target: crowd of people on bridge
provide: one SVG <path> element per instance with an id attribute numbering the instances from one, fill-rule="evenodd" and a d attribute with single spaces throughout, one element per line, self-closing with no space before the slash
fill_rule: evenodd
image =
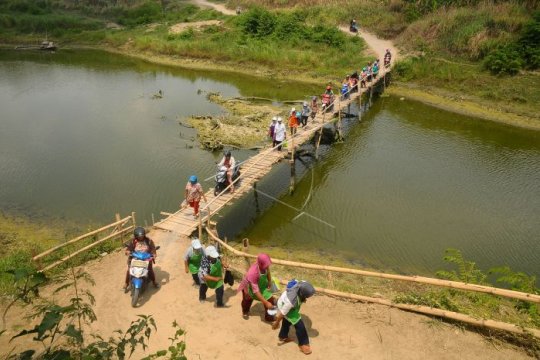
<path id="1" fill-rule="evenodd" d="M 376 59 L 372 62 L 369 62 L 362 68 L 360 72 L 356 71 L 350 75 L 346 75 L 342 82 L 339 91 L 340 100 L 346 100 L 350 98 L 350 94 L 358 91 L 358 84 L 360 84 L 360 88 L 366 88 L 367 84 L 377 79 L 381 68 L 380 59 Z M 306 128 L 309 119 L 314 120 L 319 111 L 319 97 L 312 95 L 310 103 L 303 101 L 302 108 L 298 110 L 294 107 L 288 112 L 288 119 L 287 123 L 290 135 L 294 137 L 299 127 Z M 268 128 L 268 136 L 272 142 L 272 146 L 280 152 L 286 143 L 287 134 L 286 127 L 281 116 L 273 116 L 270 124 Z M 331 110 L 335 100 L 335 95 L 331 84 L 327 84 L 324 92 L 320 97 L 320 106 L 323 112 Z M 387 48 L 384 58 L 384 67 L 389 68 L 392 56 L 390 50 Z"/>

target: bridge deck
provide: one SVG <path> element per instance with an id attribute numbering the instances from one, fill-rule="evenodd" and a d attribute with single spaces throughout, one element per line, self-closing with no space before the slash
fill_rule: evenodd
<path id="1" fill-rule="evenodd" d="M 278 151 L 277 149 L 269 148 L 262 149 L 259 153 L 246 160 L 242 165 L 239 181 L 235 183 L 235 191 L 232 195 L 228 190 L 215 196 L 213 187 L 205 193 L 208 203 L 201 202 L 201 211 L 202 221 L 207 221 L 209 217 L 220 211 L 222 208 L 252 189 L 253 184 L 268 173 L 276 163 L 289 156 L 292 149 L 290 135 L 288 132 L 287 143 L 287 150 Z M 367 84 L 366 88 L 358 87 L 358 91 L 351 93 L 349 99 L 341 99 L 336 95 L 333 109 L 324 113 L 320 110 L 314 119 L 309 121 L 305 128 L 299 127 L 292 141 L 295 149 L 308 141 L 326 124 L 336 121 L 333 115 L 346 108 L 364 93 L 369 91 L 385 78 L 385 69 L 381 69 L 377 79 Z M 180 235 L 189 236 L 196 230 L 199 225 L 200 220 L 193 217 L 193 210 L 189 207 L 185 207 L 172 214 L 162 213 L 168 217 L 154 224 L 155 228 L 171 231 Z"/>

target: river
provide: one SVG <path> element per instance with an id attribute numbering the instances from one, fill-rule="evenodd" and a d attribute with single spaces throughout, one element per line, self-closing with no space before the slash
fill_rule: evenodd
<path id="1" fill-rule="evenodd" d="M 287 194 L 289 178 L 288 164 L 283 163 L 259 183 L 260 196 L 249 195 L 224 212 L 219 221 L 220 234 L 235 238 L 248 237 L 253 245 L 311 251 L 321 256 L 335 256 L 357 265 L 400 272 L 430 274 L 444 266 L 442 256 L 446 248 L 457 248 L 484 269 L 500 265 L 537 275 L 540 261 L 540 134 L 446 112 L 417 103 L 390 97 L 378 99 L 359 121 L 352 118 L 346 121 L 347 137 L 344 143 L 322 147 L 320 162 L 306 155 L 297 163 L 298 183 L 293 196 Z M 174 210 L 180 201 L 187 176 L 194 174 L 204 178 L 211 176 L 220 154 L 199 149 L 192 129 L 180 126 L 177 120 L 191 114 L 219 114 L 222 110 L 197 91 L 219 91 L 225 96 L 260 96 L 280 100 L 301 98 L 313 92 L 313 88 L 237 75 L 194 71 L 153 65 L 140 61 L 94 51 L 62 52 L 55 54 L 5 52 L 0 52 L 0 173 L 0 210 L 68 220 L 84 224 L 102 224 L 110 222 L 117 211 L 123 215 L 136 211 L 140 219 L 150 223 L 152 214 Z M 301 215 L 285 205 L 268 199 L 264 194 L 275 196 L 285 203 L 305 212 Z M 249 156 L 252 151 L 238 151 L 234 153 L 239 161 Z M 162 99 L 151 99 L 160 89 L 164 95 Z"/>

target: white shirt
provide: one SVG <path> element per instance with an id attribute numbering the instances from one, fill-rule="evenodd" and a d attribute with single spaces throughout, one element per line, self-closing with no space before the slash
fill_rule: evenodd
<path id="1" fill-rule="evenodd" d="M 290 301 L 288 297 L 287 296 L 287 291 L 284 291 L 280 297 L 277 302 L 277 306 L 282 315 L 286 316 L 294 306 Z"/>
<path id="2" fill-rule="evenodd" d="M 276 141 L 281 142 L 285 139 L 286 130 L 284 124 L 280 122 L 278 122 L 274 129 L 274 137 Z"/>

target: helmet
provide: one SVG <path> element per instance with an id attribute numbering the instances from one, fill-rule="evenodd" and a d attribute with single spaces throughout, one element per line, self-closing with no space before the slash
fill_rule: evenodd
<path id="1" fill-rule="evenodd" d="M 295 112 L 297 110 L 293 107 L 291 110 L 291 112 Z"/>
<path id="2" fill-rule="evenodd" d="M 191 182 L 193 184 L 197 183 L 197 179 L 198 180 L 196 175 L 192 175 L 191 177 L 190 175 L 189 182 Z"/>
<path id="3" fill-rule="evenodd" d="M 307 107 L 308 105 L 308 103 L 304 101 L 303 104 L 304 107 Z"/>
<path id="4" fill-rule="evenodd" d="M 329 84 L 326 88 L 326 90 L 331 90 L 331 86 Z"/>
<path id="5" fill-rule="evenodd" d="M 277 120 L 278 122 L 282 122 L 282 117 L 278 117 Z"/>
<path id="6" fill-rule="evenodd" d="M 273 118 L 272 116 L 272 121 L 277 121 L 277 117 L 275 115 Z"/>
<path id="7" fill-rule="evenodd" d="M 136 227 L 134 230 L 134 237 L 138 238 L 139 237 L 144 237 L 146 234 L 146 232 L 144 228 L 142 227 Z"/>
<path id="8" fill-rule="evenodd" d="M 224 155 L 226 156 L 224 157 L 231 157 L 232 153 L 231 155 L 231 151 L 226 151 Z"/>
<path id="9" fill-rule="evenodd" d="M 367 71 L 367 67 L 363 67 L 362 71 Z"/>
<path id="10" fill-rule="evenodd" d="M 316 101 L 317 100 L 317 96 L 312 96 L 312 101 Z"/>

